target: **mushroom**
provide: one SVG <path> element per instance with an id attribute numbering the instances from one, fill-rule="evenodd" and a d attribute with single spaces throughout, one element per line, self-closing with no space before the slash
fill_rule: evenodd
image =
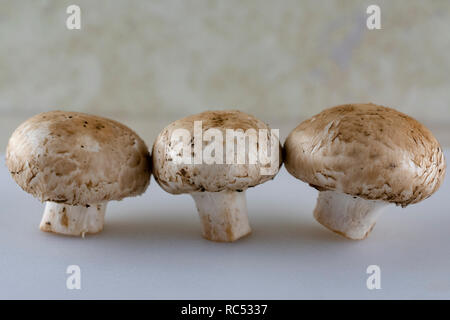
<path id="1" fill-rule="evenodd" d="M 373 104 L 349 104 L 330 108 L 303 122 L 290 133 L 284 146 L 286 168 L 295 177 L 306 182 L 320 192 L 314 212 L 315 219 L 329 229 L 350 239 L 364 239 L 371 232 L 382 209 L 391 202 L 404 207 L 426 199 L 438 189 L 444 178 L 446 167 L 442 149 L 433 134 L 423 125 L 414 119 L 393 109 Z"/>
<path id="2" fill-rule="evenodd" d="M 274 178 L 281 165 L 281 147 L 279 142 L 277 130 L 271 130 L 268 125 L 250 115 L 239 111 L 228 110 L 226 111 L 208 111 L 178 120 L 167 126 L 159 135 L 153 146 L 153 174 L 159 185 L 166 191 L 172 194 L 179 194 L 188 193 L 193 197 L 201 220 L 203 237 L 210 240 L 224 242 L 232 242 L 250 233 L 251 229 L 248 220 L 245 192 L 247 188 L 255 186 Z M 185 157 L 183 161 L 176 161 L 176 157 Z M 184 141 L 176 143 L 181 135 Z M 258 141 L 253 140 L 257 135 Z M 235 145 L 235 138 L 239 141 Z M 261 158 L 264 153 L 266 159 Z M 267 146 L 270 145 L 270 153 Z M 211 154 L 214 159 L 210 159 Z"/>
<path id="3" fill-rule="evenodd" d="M 13 178 L 23 190 L 46 203 L 40 229 L 44 231 L 75 236 L 100 232 L 103 228 L 105 211 L 108 201 L 141 194 L 145 191 L 150 181 L 151 169 L 151 160 L 147 147 L 137 134 L 127 127 L 115 121 L 88 114 L 74 112 L 52 111 L 39 114 L 22 123 L 13 133 L 8 144 L 6 156 L 6 163 Z"/>

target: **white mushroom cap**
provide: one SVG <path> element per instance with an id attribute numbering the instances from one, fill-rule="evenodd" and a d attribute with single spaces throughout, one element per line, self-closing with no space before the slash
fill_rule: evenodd
<path id="1" fill-rule="evenodd" d="M 404 206 L 418 202 L 428 197 L 438 189 L 444 178 L 446 167 L 443 152 L 437 140 L 426 127 L 414 119 L 393 109 L 373 104 L 349 104 L 330 108 L 305 121 L 292 131 L 285 142 L 285 166 L 292 175 L 306 182 L 320 190 L 333 190 L 369 200 L 380 200 Z"/>
<path id="2" fill-rule="evenodd" d="M 218 128 L 223 134 L 223 142 L 225 146 L 226 129 L 242 129 L 245 133 L 246 129 L 265 129 L 270 137 L 270 128 L 267 124 L 244 112 L 233 110 L 208 111 L 178 120 L 167 126 L 159 135 L 154 144 L 152 153 L 153 157 L 153 173 L 160 186 L 166 191 L 173 194 L 200 192 L 219 192 L 224 190 L 235 191 L 241 191 L 273 179 L 282 163 L 281 152 L 270 155 L 276 158 L 277 167 L 273 174 L 267 175 L 261 175 L 261 168 L 270 166 L 270 164 L 262 164 L 258 161 L 254 164 L 247 163 L 241 164 L 225 164 L 208 164 L 204 163 L 198 164 L 187 164 L 173 162 L 170 156 L 174 151 L 170 141 L 173 132 L 177 129 L 187 129 L 194 138 L 194 121 L 202 121 L 202 128 L 204 132 L 211 128 Z"/>
<path id="3" fill-rule="evenodd" d="M 115 121 L 88 114 L 74 112 L 52 111 L 39 114 L 27 120 L 17 128 L 9 140 L 6 157 L 6 163 L 14 179 L 22 189 L 43 201 L 49 201 L 71 205 L 84 205 L 112 200 L 119 200 L 125 197 L 138 195 L 144 192 L 149 184 L 151 172 L 151 162 L 149 153 L 145 144 L 136 133 L 124 125 Z"/>

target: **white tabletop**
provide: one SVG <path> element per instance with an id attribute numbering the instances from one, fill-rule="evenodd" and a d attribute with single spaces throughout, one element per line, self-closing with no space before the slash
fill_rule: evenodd
<path id="1" fill-rule="evenodd" d="M 85 239 L 60 236 L 39 231 L 38 227 L 44 205 L 20 189 L 9 175 L 2 157 L 0 176 L 1 211 L 0 216 L 0 298 L 114 299 L 316 299 L 354 298 L 359 299 L 450 299 L 450 183 L 448 179 L 436 194 L 421 203 L 403 209 L 392 205 L 383 214 L 369 238 L 363 241 L 347 240 L 329 231 L 317 223 L 312 216 L 317 191 L 289 175 L 283 167 L 276 179 L 247 191 L 250 222 L 253 229 L 253 235 L 231 244 L 209 242 L 201 237 L 199 221 L 192 198 L 187 195 L 174 196 L 164 192 L 153 180 L 144 196 L 109 203 L 104 231 L 97 235 L 88 235 Z M 81 270 L 81 290 L 66 289 L 66 267 L 77 264 Z M 368 290 L 366 267 L 377 264 L 381 270 L 381 290 Z"/>

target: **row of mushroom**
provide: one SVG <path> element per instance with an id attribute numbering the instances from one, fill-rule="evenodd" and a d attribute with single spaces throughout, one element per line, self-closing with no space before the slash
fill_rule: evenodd
<path id="1" fill-rule="evenodd" d="M 101 117 L 78 112 L 52 111 L 39 114 L 22 123 L 13 133 L 7 146 L 6 163 L 13 178 L 21 188 L 46 204 L 40 227 L 42 231 L 77 236 L 100 232 L 103 228 L 107 202 L 143 194 L 147 188 L 152 174 L 161 188 L 172 194 L 192 194 L 201 220 L 203 237 L 212 241 L 231 242 L 248 235 L 251 231 L 248 217 L 245 193 L 247 189 L 275 178 L 283 163 L 290 174 L 319 191 L 314 217 L 323 226 L 349 239 L 365 239 L 373 228 L 382 209 L 391 203 L 404 207 L 428 198 L 440 187 L 445 175 L 446 166 L 442 149 L 430 130 L 414 119 L 393 109 L 373 104 L 346 104 L 327 109 L 298 125 L 288 136 L 283 147 L 276 132 L 259 119 L 238 110 L 208 111 L 178 120 L 170 124 L 159 134 L 150 153 L 145 143 L 134 131 L 119 122 Z M 251 147 L 251 136 L 244 135 L 244 148 L 226 147 L 224 153 L 216 147 L 225 145 L 225 140 L 219 137 L 228 135 L 230 130 L 255 133 L 256 143 Z M 212 133 L 208 139 L 196 139 L 196 126 L 199 122 L 203 131 Z M 209 150 L 213 160 L 200 157 Z M 242 136 L 231 136 L 233 143 Z"/>

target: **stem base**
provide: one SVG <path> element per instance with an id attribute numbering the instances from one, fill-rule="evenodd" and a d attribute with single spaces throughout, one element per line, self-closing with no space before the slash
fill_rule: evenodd
<path id="1" fill-rule="evenodd" d="M 375 200 L 367 200 L 342 193 L 334 191 L 320 191 L 314 213 L 315 219 L 324 226 L 333 231 L 347 238 L 355 240 L 361 240 L 366 238 L 372 230 L 380 213 L 387 203 Z"/>
<path id="2" fill-rule="evenodd" d="M 87 233 L 97 233 L 103 230 L 104 216 L 107 203 L 102 203 L 83 206 L 74 206 L 61 203 L 51 202 L 46 202 L 46 204 L 43 217 L 40 224 L 40 230 L 47 232 L 51 232 L 60 234 L 78 236 L 83 236 Z"/>
<path id="3" fill-rule="evenodd" d="M 202 222 L 203 237 L 209 240 L 223 242 L 232 242 L 251 233 L 251 230 L 247 214 L 247 209 L 245 191 L 240 192 L 227 190 L 219 192 L 201 192 L 192 194 Z"/>

